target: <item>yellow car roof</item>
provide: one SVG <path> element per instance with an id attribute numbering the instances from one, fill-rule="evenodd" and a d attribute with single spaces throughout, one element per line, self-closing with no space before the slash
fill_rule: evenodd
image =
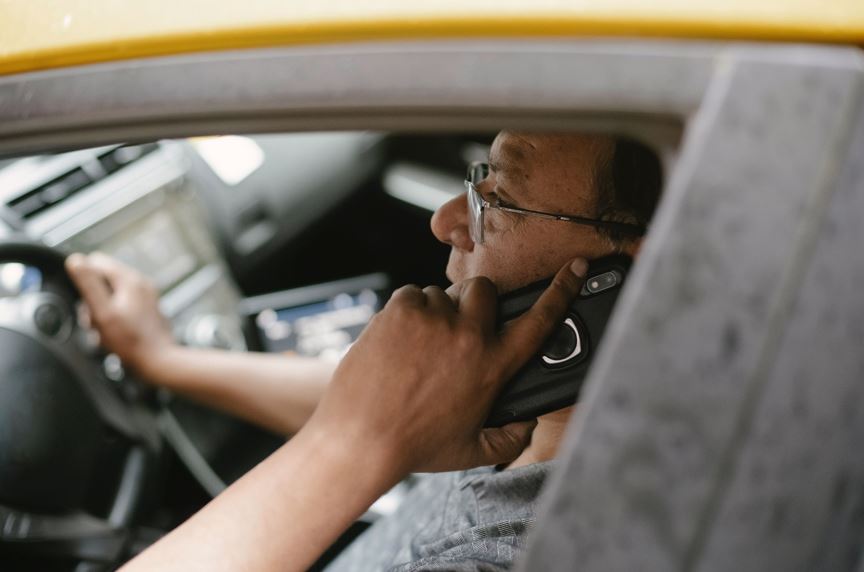
<path id="1" fill-rule="evenodd" d="M 500 37 L 510 38 L 525 37 L 541 38 L 609 36 L 770 40 L 864 44 L 864 0 L 375 0 L 250 0 L 219 2 L 215 0 L 0 0 L 0 74 L 28 71 L 113 60 L 212 50 L 365 40 Z"/>

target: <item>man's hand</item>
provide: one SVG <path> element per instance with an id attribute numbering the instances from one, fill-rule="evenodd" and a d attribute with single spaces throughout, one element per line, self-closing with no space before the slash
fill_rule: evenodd
<path id="1" fill-rule="evenodd" d="M 399 290 L 373 320 L 340 364 L 324 397 L 308 424 L 279 450 L 250 471 L 199 512 L 132 561 L 124 570 L 305 570 L 377 498 L 411 471 L 439 471 L 508 462 L 515 458 L 530 439 L 531 424 L 515 424 L 494 430 L 482 427 L 497 391 L 539 347 L 581 288 L 588 264 L 580 258 L 560 271 L 549 288 L 528 312 L 508 324 L 503 333 L 496 330 L 496 288 L 486 279 L 470 280 L 448 289 L 406 287 Z"/>
<path id="2" fill-rule="evenodd" d="M 119 356 L 127 367 L 142 373 L 162 350 L 173 347 L 175 343 L 169 324 L 159 311 L 158 302 L 158 293 L 152 283 L 144 276 L 135 270 L 106 255 L 95 253 L 90 255 L 73 254 L 67 258 L 66 269 L 82 296 L 88 308 L 91 323 L 99 333 L 103 347 Z"/>
<path id="3" fill-rule="evenodd" d="M 501 428 L 483 429 L 484 421 L 499 390 L 538 349 L 582 287 L 588 263 L 579 258 L 561 269 L 548 289 L 528 312 L 508 324 L 502 333 L 496 327 L 497 302 L 495 285 L 483 277 L 459 283 L 447 290 L 409 286 L 397 290 L 384 309 L 375 317 L 337 369 L 327 393 L 310 421 L 309 429 L 330 436 L 333 440 L 364 448 L 383 469 L 399 475 L 414 471 L 439 471 L 510 462 L 527 446 L 534 423 L 515 423 Z"/>

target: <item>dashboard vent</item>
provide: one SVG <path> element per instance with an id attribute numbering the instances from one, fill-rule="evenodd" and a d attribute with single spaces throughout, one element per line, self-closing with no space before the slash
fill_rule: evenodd
<path id="1" fill-rule="evenodd" d="M 157 142 L 143 145 L 122 146 L 114 148 L 95 157 L 102 169 L 97 167 L 87 169 L 83 166 L 75 167 L 41 185 L 14 198 L 6 206 L 24 220 L 31 218 L 71 197 L 91 185 L 107 177 L 125 166 L 150 153 L 158 148 Z"/>
<path id="2" fill-rule="evenodd" d="M 79 166 L 72 170 L 10 201 L 8 207 L 19 216 L 24 219 L 30 218 L 78 192 L 93 182 L 90 176 Z"/>
<path id="3" fill-rule="evenodd" d="M 158 148 L 158 144 L 154 143 L 131 146 L 121 146 L 99 155 L 98 160 L 107 175 L 115 172 L 125 166 L 150 153 Z"/>

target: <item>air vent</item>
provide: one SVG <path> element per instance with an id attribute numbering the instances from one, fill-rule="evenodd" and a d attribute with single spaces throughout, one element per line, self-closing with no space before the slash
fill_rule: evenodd
<path id="1" fill-rule="evenodd" d="M 158 144 L 152 143 L 150 144 L 131 146 L 121 146 L 104 153 L 98 157 L 99 162 L 106 173 L 110 174 L 150 153 L 158 148 Z"/>
<path id="2" fill-rule="evenodd" d="M 24 219 L 30 218 L 76 193 L 93 182 L 90 176 L 79 166 L 53 180 L 12 200 L 8 205 L 10 209 Z"/>
<path id="3" fill-rule="evenodd" d="M 102 168 L 101 174 L 99 167 L 85 170 L 82 166 L 76 167 L 45 183 L 12 199 L 7 206 L 20 217 L 25 220 L 31 218 L 69 198 L 84 189 L 157 149 L 159 144 L 151 144 L 117 147 L 98 156 L 97 159 Z"/>

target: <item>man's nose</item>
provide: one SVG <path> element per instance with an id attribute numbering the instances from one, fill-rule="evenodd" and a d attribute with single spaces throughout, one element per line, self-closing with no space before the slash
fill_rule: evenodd
<path id="1" fill-rule="evenodd" d="M 438 240 L 459 249 L 473 252 L 474 244 L 470 237 L 467 200 L 467 193 L 463 193 L 447 202 L 437 209 L 431 220 L 431 230 Z"/>

